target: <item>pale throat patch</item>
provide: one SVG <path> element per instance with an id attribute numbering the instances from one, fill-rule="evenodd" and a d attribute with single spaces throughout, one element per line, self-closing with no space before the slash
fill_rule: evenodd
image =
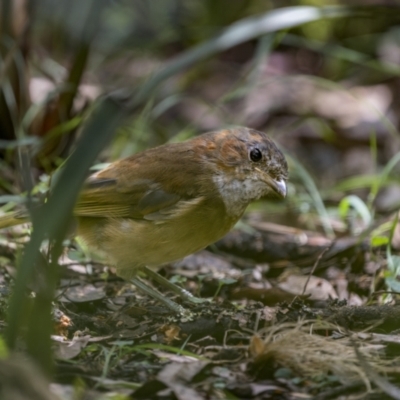
<path id="1" fill-rule="evenodd" d="M 242 180 L 234 179 L 228 182 L 222 176 L 218 175 L 214 176 L 213 180 L 218 190 L 229 213 L 233 215 L 240 216 L 250 202 L 258 199 L 269 192 L 269 187 L 263 182 L 259 180 L 249 178 Z"/>

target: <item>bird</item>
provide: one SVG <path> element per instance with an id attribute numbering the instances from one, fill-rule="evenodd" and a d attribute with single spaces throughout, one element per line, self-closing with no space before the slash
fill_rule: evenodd
<path id="1" fill-rule="evenodd" d="M 88 177 L 77 200 L 73 213 L 77 224 L 77 234 L 90 248 L 102 253 L 115 268 L 118 275 L 161 302 L 174 312 L 184 314 L 187 310 L 138 278 L 139 271 L 190 302 L 197 303 L 205 301 L 169 281 L 156 272 L 160 266 L 180 259 L 204 248 L 218 240 L 231 230 L 241 217 L 249 203 L 263 196 L 285 198 L 287 189 L 288 166 L 283 153 L 266 133 L 245 127 L 235 127 L 204 133 L 181 143 L 169 143 L 146 150 L 115 162 Z M 0 229 L 25 222 L 17 214 L 0 216 Z"/>

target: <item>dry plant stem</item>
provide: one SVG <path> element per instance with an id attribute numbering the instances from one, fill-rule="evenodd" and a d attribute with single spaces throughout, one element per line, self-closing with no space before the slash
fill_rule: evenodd
<path id="1" fill-rule="evenodd" d="M 199 304 L 209 302 L 209 300 L 196 297 L 186 290 L 174 284 L 166 279 L 156 272 L 147 267 L 142 268 L 142 270 L 147 276 L 166 288 L 170 290 L 174 293 L 178 295 L 183 299 L 190 302 L 195 304 Z"/>
<path id="2" fill-rule="evenodd" d="M 131 278 L 131 282 L 137 287 L 145 293 L 154 298 L 163 304 L 168 308 L 175 313 L 182 315 L 187 315 L 189 311 L 178 304 L 169 299 L 143 282 L 139 279 L 135 277 Z"/>
<path id="3" fill-rule="evenodd" d="M 320 254 L 314 264 L 312 270 L 311 270 L 303 289 L 301 296 L 304 296 L 306 290 L 311 277 L 316 269 L 322 257 L 331 247 L 331 246 L 327 247 L 320 253 Z"/>
<path id="4" fill-rule="evenodd" d="M 331 388 L 327 391 L 321 393 L 314 398 L 316 400 L 326 400 L 335 399 L 339 398 L 339 396 L 343 395 L 347 395 L 348 396 L 353 393 L 358 392 L 365 387 L 364 382 L 360 381 L 344 385 L 333 389 Z M 365 394 L 364 392 L 363 395 Z"/>

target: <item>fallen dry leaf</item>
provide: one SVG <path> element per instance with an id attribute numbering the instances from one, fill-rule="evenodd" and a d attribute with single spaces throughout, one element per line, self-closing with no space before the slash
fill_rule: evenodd
<path id="1" fill-rule="evenodd" d="M 295 274 L 291 275 L 286 275 L 285 280 L 278 283 L 278 287 L 287 292 L 298 295 L 303 295 L 301 294 L 310 295 L 310 299 L 317 300 L 323 300 L 334 299 L 338 298 L 337 294 L 330 282 L 322 278 L 317 277 L 313 276 L 310 277 L 302 275 Z"/>

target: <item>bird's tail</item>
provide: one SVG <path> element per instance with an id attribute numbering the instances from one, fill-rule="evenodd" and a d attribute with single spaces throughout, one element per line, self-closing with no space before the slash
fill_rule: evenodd
<path id="1" fill-rule="evenodd" d="M 0 216 L 0 229 L 2 229 L 21 224 L 25 223 L 29 221 L 29 219 L 26 213 L 27 212 L 13 212 Z"/>

